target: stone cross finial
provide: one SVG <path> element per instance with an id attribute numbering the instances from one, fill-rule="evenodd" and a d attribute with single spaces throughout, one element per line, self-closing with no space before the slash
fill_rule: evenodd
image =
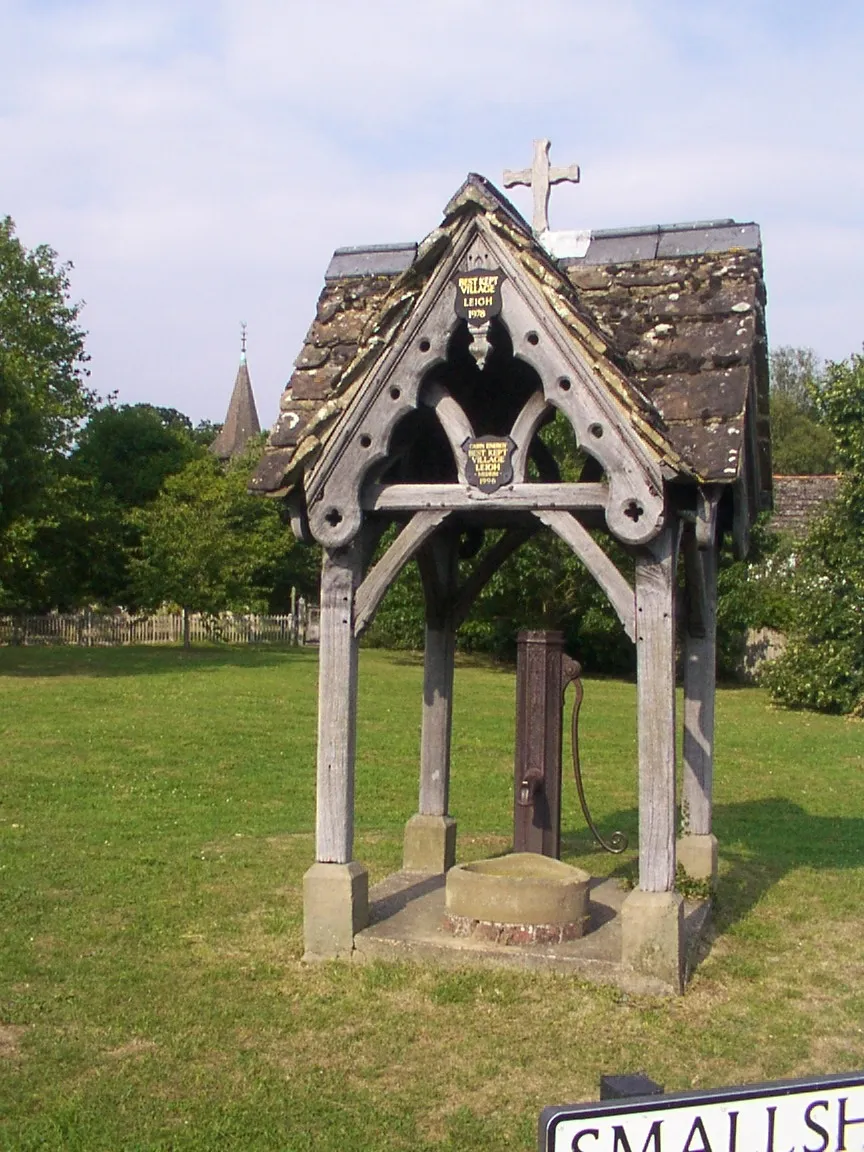
<path id="1" fill-rule="evenodd" d="M 504 186 L 508 188 L 517 185 L 525 185 L 532 188 L 533 196 L 533 211 L 532 230 L 538 235 L 549 230 L 548 215 L 548 207 L 551 184 L 566 182 L 578 183 L 580 179 L 580 170 L 578 164 L 565 167 L 551 167 L 549 160 L 550 141 L 546 139 L 534 140 L 534 155 L 531 169 L 517 171 L 505 170 L 503 176 Z"/>

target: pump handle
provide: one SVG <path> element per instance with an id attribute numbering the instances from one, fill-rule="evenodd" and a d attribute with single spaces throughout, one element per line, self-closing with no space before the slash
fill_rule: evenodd
<path id="1" fill-rule="evenodd" d="M 578 719 L 583 697 L 583 686 L 581 680 L 581 668 L 578 663 L 565 656 L 563 671 L 563 685 L 564 689 L 572 681 L 574 685 L 575 695 L 571 723 L 572 752 L 574 776 L 581 808 L 587 824 L 594 838 L 603 849 L 613 854 L 621 854 L 628 846 L 628 838 L 622 831 L 614 831 L 609 840 L 605 840 L 592 820 L 585 795 L 579 754 L 578 731 Z"/>

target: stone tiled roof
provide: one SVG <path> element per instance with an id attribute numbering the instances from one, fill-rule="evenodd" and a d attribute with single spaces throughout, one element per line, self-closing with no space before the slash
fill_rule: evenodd
<path id="1" fill-rule="evenodd" d="M 811 523 L 837 495 L 840 478 L 836 475 L 806 475 L 802 476 L 773 476 L 774 500 L 774 513 L 770 521 L 770 528 L 777 532 L 787 532 L 796 536 L 805 535 Z"/>
<path id="2" fill-rule="evenodd" d="M 470 177 L 447 207 L 443 224 L 419 246 L 410 244 L 338 249 L 330 262 L 315 316 L 282 399 L 280 416 L 252 485 L 254 491 L 286 492 L 312 463 L 383 347 L 396 335 L 431 273 L 448 250 L 447 239 L 464 210 L 483 211 L 498 234 L 510 242 L 524 269 L 544 291 L 550 306 L 597 355 L 597 366 L 638 430 L 681 479 L 727 484 L 739 478 L 745 457 L 749 459 L 748 489 L 752 512 L 770 503 L 771 483 L 767 367 L 761 251 L 758 226 L 725 220 L 592 233 L 582 256 L 552 260 L 508 201 L 481 177 Z"/>

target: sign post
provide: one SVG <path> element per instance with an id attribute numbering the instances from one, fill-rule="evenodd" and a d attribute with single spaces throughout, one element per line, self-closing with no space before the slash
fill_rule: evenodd
<path id="1" fill-rule="evenodd" d="M 539 1152 L 864 1152 L 864 1072 L 832 1076 L 638 1098 L 543 1109 L 539 1124 Z"/>

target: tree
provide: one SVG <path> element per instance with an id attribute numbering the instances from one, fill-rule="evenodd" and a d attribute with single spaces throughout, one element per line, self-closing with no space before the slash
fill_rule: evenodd
<path id="1" fill-rule="evenodd" d="M 829 364 L 822 385 L 813 395 L 819 417 L 832 432 L 842 476 L 838 496 L 814 525 L 797 554 L 790 588 L 793 610 L 786 651 L 766 669 L 763 679 L 777 700 L 788 705 L 827 711 L 864 713 L 864 355 L 854 355 L 846 362 Z"/>
<path id="2" fill-rule="evenodd" d="M 14 223 L 7 217 L 0 221 L 0 607 L 18 609 L 26 600 L 26 589 L 40 578 L 40 558 L 35 544 L 42 527 L 52 519 L 67 456 L 81 422 L 96 406 L 96 396 L 86 384 L 86 357 L 83 331 L 78 324 L 79 306 L 69 300 L 71 264 L 59 263 L 56 253 L 44 244 L 29 252 L 15 236 Z"/>
<path id="3" fill-rule="evenodd" d="M 124 508 L 141 507 L 156 498 L 166 477 L 180 471 L 201 450 L 194 440 L 191 422 L 183 414 L 171 409 L 162 409 L 146 404 L 118 406 L 107 405 L 95 412 L 82 430 L 69 462 L 72 475 L 96 482 L 103 493 Z"/>
<path id="4" fill-rule="evenodd" d="M 816 399 L 822 386 L 824 368 L 812 349 L 781 346 L 770 353 L 770 409 L 772 436 L 772 462 L 775 473 L 785 475 L 806 475 L 832 473 L 835 467 L 833 434 L 821 420 Z"/>
<path id="5" fill-rule="evenodd" d="M 10 535 L 6 583 L 7 603 L 28 611 L 72 610 L 84 604 L 136 607 L 129 577 L 129 557 L 139 542 L 139 533 L 130 512 L 147 505 L 157 496 L 166 477 L 182 469 L 188 461 L 206 450 L 195 442 L 191 420 L 174 409 L 157 408 L 147 404 L 115 406 L 111 403 L 96 410 L 80 431 L 72 451 L 59 460 L 51 484 L 44 490 L 41 513 L 18 525 L 18 531 Z"/>
<path id="6" fill-rule="evenodd" d="M 0 222 L 0 434 L 0 523 L 5 527 L 21 508 L 30 506 L 55 465 L 69 448 L 81 421 L 95 406 L 95 394 L 85 386 L 84 334 L 77 322 L 80 305 L 69 303 L 69 264 L 59 264 L 56 253 L 44 244 L 28 252 L 15 236 L 14 223 L 7 217 Z"/>
<path id="7" fill-rule="evenodd" d="M 282 522 L 278 504 L 248 494 L 246 488 L 250 473 L 261 452 L 259 444 L 226 469 L 208 453 L 193 459 L 182 471 L 167 478 L 156 500 L 133 515 L 142 537 L 132 565 L 132 581 L 140 605 L 152 610 L 167 602 L 185 609 L 214 615 L 226 610 L 261 611 L 273 606 L 273 589 L 280 589 L 285 597 L 295 575 L 302 591 L 308 592 L 309 566 L 316 566 L 317 556 L 307 554 L 313 550 L 295 548 L 289 528 Z"/>

